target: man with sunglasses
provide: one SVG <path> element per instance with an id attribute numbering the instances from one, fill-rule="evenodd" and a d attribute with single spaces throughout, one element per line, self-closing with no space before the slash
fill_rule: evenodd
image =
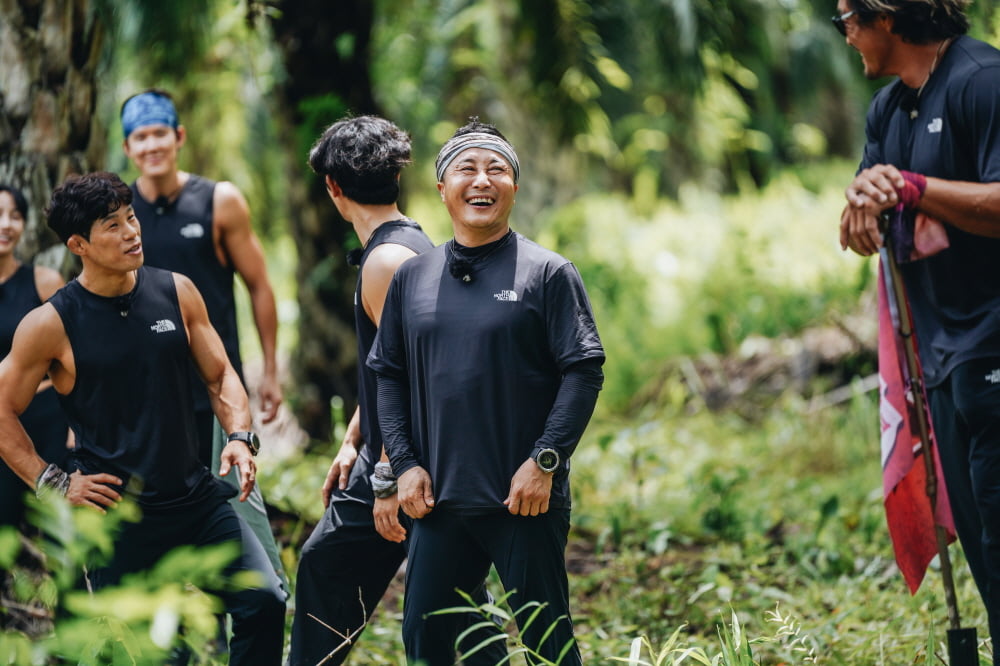
<path id="1" fill-rule="evenodd" d="M 875 95 L 867 115 L 865 148 L 858 173 L 847 189 L 840 229 L 841 245 L 867 257 L 883 246 L 880 219 L 891 212 L 921 228 L 937 228 L 935 251 L 900 266 L 910 299 L 941 462 L 957 531 L 971 570 L 987 608 L 994 645 L 1000 638 L 1000 274 L 995 265 L 1000 253 L 1000 50 L 967 36 L 966 0 L 839 0 L 833 23 L 862 58 L 866 78 L 898 77 Z M 922 239 L 918 230 L 915 247 L 920 251 Z"/>

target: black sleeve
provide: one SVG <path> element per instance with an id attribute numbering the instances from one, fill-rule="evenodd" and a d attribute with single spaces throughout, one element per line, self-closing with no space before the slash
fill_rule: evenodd
<path id="1" fill-rule="evenodd" d="M 592 415 L 598 394 L 602 387 L 604 378 L 601 366 L 602 359 L 588 359 L 573 364 L 566 369 L 542 435 L 536 442 L 536 447 L 549 447 L 557 449 L 564 460 L 572 455 Z"/>
<path id="2" fill-rule="evenodd" d="M 377 380 L 377 407 L 379 424 L 382 432 L 383 445 L 389 458 L 393 473 L 398 477 L 408 470 L 420 464 L 416 457 L 412 447 L 410 413 L 409 389 L 405 378 L 379 374 Z"/>

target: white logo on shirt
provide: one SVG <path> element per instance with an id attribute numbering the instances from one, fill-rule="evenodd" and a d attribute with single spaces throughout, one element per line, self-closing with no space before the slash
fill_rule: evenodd
<path id="1" fill-rule="evenodd" d="M 177 330 L 175 325 L 170 319 L 165 319 L 163 320 L 159 320 L 149 328 L 153 331 L 160 334 Z"/>
<path id="2" fill-rule="evenodd" d="M 941 133 L 943 128 L 943 122 L 941 116 L 933 119 L 928 123 L 927 128 L 928 133 Z"/>
<path id="3" fill-rule="evenodd" d="M 197 223 L 190 223 L 180 229 L 179 234 L 185 238 L 192 239 L 204 237 L 205 233 L 204 227 Z"/>
<path id="4" fill-rule="evenodd" d="M 494 294 L 494 298 L 498 301 L 505 302 L 514 302 L 518 301 L 518 295 L 515 291 L 511 290 L 503 290 L 499 292 Z"/>
<path id="5" fill-rule="evenodd" d="M 1000 369 L 993 369 L 989 374 L 985 375 L 985 381 L 992 384 L 1000 384 Z"/>

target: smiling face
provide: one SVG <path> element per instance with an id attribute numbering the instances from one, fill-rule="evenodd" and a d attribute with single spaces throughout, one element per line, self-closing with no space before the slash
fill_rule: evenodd
<path id="1" fill-rule="evenodd" d="M 124 142 L 124 152 L 144 177 L 153 178 L 171 175 L 177 170 L 178 151 L 185 141 L 185 132 L 183 127 L 174 128 L 164 124 L 151 124 L 136 128 Z"/>
<path id="2" fill-rule="evenodd" d="M 518 186 L 514 181 L 512 167 L 500 154 L 485 148 L 470 148 L 458 154 L 446 168 L 442 181 L 438 183 L 438 189 L 452 219 L 456 237 L 459 243 L 470 246 L 481 245 L 500 238 L 509 228 L 508 218 L 513 207 Z"/>
<path id="3" fill-rule="evenodd" d="M 143 263 L 143 255 L 140 224 L 134 213 L 132 205 L 122 205 L 116 210 L 95 221 L 89 233 L 89 240 L 75 234 L 68 243 L 71 250 L 82 257 L 89 264 L 115 273 L 131 271 L 139 268 Z"/>
<path id="4" fill-rule="evenodd" d="M 891 32 L 892 22 L 891 18 L 885 15 L 880 15 L 863 22 L 861 16 L 856 12 L 843 21 L 846 32 L 845 39 L 848 45 L 855 49 L 861 55 L 865 78 L 874 79 L 899 73 L 898 68 L 894 62 L 896 38 Z M 840 0 L 837 5 L 837 14 L 842 15 L 855 9 L 848 0 Z"/>
<path id="5" fill-rule="evenodd" d="M 9 191 L 0 191 L 0 257 L 4 257 L 12 254 L 23 233 L 25 222 L 22 211 L 18 208 L 14 198 Z"/>

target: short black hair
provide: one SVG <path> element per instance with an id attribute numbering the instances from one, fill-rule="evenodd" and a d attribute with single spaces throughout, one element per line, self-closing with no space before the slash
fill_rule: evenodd
<path id="1" fill-rule="evenodd" d="M 965 34 L 969 28 L 969 21 L 965 11 L 971 0 L 850 0 L 851 8 L 858 13 L 858 21 L 866 25 L 880 15 L 890 15 L 893 19 L 892 33 L 900 35 L 904 42 L 916 44 L 925 44 L 941 41 Z"/>
<path id="2" fill-rule="evenodd" d="M 118 210 L 122 206 L 131 205 L 133 199 L 131 189 L 120 178 L 117 174 L 109 172 L 96 172 L 83 175 L 71 175 L 54 190 L 49 204 L 45 211 L 48 219 L 48 225 L 59 237 L 64 244 L 76 233 L 89 241 L 90 232 L 95 222 Z"/>
<path id="3" fill-rule="evenodd" d="M 29 206 L 26 198 L 20 189 L 8 184 L 0 183 L 0 192 L 8 192 L 13 199 L 16 208 L 22 217 L 26 218 L 28 214 Z"/>
<path id="4" fill-rule="evenodd" d="M 493 124 L 480 122 L 479 116 L 472 116 L 466 124 L 458 128 L 451 137 L 452 138 L 472 133 L 484 133 L 493 135 L 498 137 L 509 143 L 507 139 Z"/>
<path id="5" fill-rule="evenodd" d="M 402 169 L 411 162 L 411 141 L 409 135 L 389 120 L 376 116 L 345 117 L 328 127 L 310 150 L 308 158 L 309 165 L 317 174 L 328 176 L 337 183 L 347 197 L 360 204 L 369 205 L 395 204 L 399 196 L 399 175 Z"/>

